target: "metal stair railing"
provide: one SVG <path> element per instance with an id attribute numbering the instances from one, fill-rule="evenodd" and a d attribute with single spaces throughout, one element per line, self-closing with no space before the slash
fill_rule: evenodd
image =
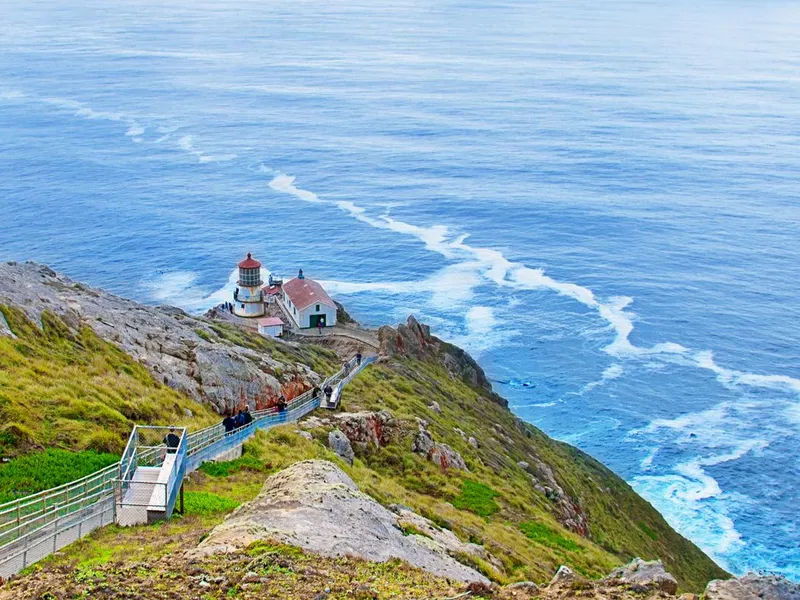
<path id="1" fill-rule="evenodd" d="M 115 485 L 129 485 L 137 466 L 157 466 L 162 446 L 138 447 L 130 442 L 143 426 L 135 426 L 122 457 L 119 462 L 77 480 L 0 505 L 0 577 L 6 578 L 98 528 L 114 522 L 116 517 Z M 174 464 L 166 492 L 167 504 L 165 512 L 172 512 L 185 473 L 194 470 L 202 463 L 249 439 L 258 430 L 298 420 L 320 406 L 320 398 L 313 396 L 313 391 L 307 391 L 291 400 L 283 412 L 273 408 L 253 412 L 253 423 L 227 434 L 221 423 L 182 436 L 178 451 L 183 457 Z M 347 365 L 325 380 L 319 387 L 323 390 L 329 385 L 339 391 L 365 367 L 375 361 L 375 356 L 364 358 L 359 365 L 354 357 Z"/>

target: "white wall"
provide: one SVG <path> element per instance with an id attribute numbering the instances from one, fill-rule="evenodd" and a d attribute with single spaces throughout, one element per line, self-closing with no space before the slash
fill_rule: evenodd
<path id="1" fill-rule="evenodd" d="M 273 337 L 277 337 L 282 334 L 283 327 L 279 325 L 277 326 L 259 326 L 259 333 L 263 335 Z"/>
<path id="2" fill-rule="evenodd" d="M 312 305 L 303 310 L 298 312 L 299 317 L 298 321 L 300 328 L 307 328 L 311 327 L 310 322 L 310 316 L 318 314 L 326 314 L 326 327 L 330 327 L 336 325 L 336 309 L 324 304 L 319 304 L 320 310 L 316 311 L 316 304 L 312 304 Z"/>

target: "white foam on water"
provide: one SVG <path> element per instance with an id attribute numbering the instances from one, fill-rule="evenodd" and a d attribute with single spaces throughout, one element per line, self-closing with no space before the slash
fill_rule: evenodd
<path id="1" fill-rule="evenodd" d="M 596 388 L 603 385 L 609 381 L 619 378 L 624 374 L 624 369 L 623 364 L 615 363 L 605 369 L 602 374 L 600 379 L 587 384 L 579 391 L 577 395 L 582 396 Z"/>
<path id="2" fill-rule="evenodd" d="M 597 313 L 615 333 L 613 341 L 603 349 L 609 354 L 619 358 L 660 358 L 671 361 L 680 359 L 701 368 L 713 370 L 722 384 L 790 390 L 800 395 L 800 379 L 782 375 L 765 375 L 727 369 L 717 365 L 709 351 L 694 352 L 678 343 L 669 341 L 646 347 L 637 346 L 629 340 L 634 328 L 635 315 L 627 310 L 634 300 L 626 296 L 615 296 L 603 301 L 590 289 L 575 283 L 559 281 L 549 276 L 541 269 L 510 261 L 498 249 L 474 247 L 466 243 L 468 234 L 456 233 L 445 225 L 419 226 L 400 221 L 388 215 L 372 216 L 363 208 L 350 201 L 324 201 L 316 193 L 295 186 L 296 177 L 279 173 L 268 183 L 271 188 L 309 202 L 325 202 L 336 206 L 354 218 L 374 227 L 413 237 L 423 242 L 427 248 L 449 259 L 462 259 L 461 265 L 448 267 L 448 274 L 463 277 L 463 282 L 457 284 L 454 279 L 445 277 L 439 282 L 441 292 L 432 299 L 437 306 L 446 306 L 449 293 L 456 292 L 455 303 L 467 301 L 471 295 L 470 289 L 487 280 L 499 286 L 528 290 L 548 290 L 572 299 Z"/>
<path id="3" fill-rule="evenodd" d="M 138 137 L 144 134 L 147 129 L 136 122 L 133 122 L 128 129 L 125 134 L 126 136 L 131 137 Z"/>
<path id="4" fill-rule="evenodd" d="M 144 284 L 152 300 L 160 303 L 172 305 L 194 313 L 202 312 L 222 303 L 232 299 L 238 277 L 238 270 L 234 269 L 231 273 L 225 285 L 217 290 L 210 293 L 205 289 L 197 285 L 197 274 L 193 272 L 181 271 L 162 274 L 154 280 Z"/>

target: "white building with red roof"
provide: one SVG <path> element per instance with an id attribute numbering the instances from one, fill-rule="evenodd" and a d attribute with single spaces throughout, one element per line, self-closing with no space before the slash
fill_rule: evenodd
<path id="1" fill-rule="evenodd" d="M 337 306 L 319 283 L 311 279 L 305 277 L 301 269 L 298 276 L 282 284 L 282 301 L 285 309 L 297 327 L 302 328 L 333 327 L 336 323 Z"/>

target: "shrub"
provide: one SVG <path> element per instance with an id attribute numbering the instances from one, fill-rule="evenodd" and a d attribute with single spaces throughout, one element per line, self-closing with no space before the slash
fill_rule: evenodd
<path id="1" fill-rule="evenodd" d="M 560 548 L 568 551 L 575 552 L 584 550 L 579 544 L 572 540 L 563 536 L 553 529 L 539 522 L 531 521 L 520 524 L 520 528 L 525 535 L 531 540 L 546 546 L 553 548 Z"/>
<path id="2" fill-rule="evenodd" d="M 239 503 L 233 500 L 208 492 L 199 492 L 187 491 L 184 495 L 184 506 L 186 514 L 199 514 L 206 515 L 231 511 L 238 507 Z"/>
<path id="3" fill-rule="evenodd" d="M 493 499 L 500 494 L 491 488 L 483 484 L 467 479 L 462 482 L 461 493 L 454 498 L 452 503 L 456 508 L 467 510 L 486 518 L 499 511 L 500 507 Z"/>

